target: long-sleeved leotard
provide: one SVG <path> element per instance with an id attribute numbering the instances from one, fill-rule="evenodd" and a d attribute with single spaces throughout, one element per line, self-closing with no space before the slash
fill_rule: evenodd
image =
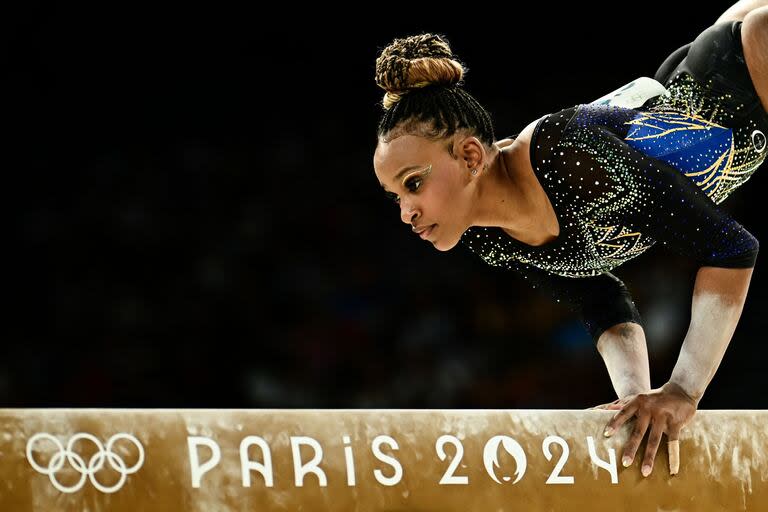
<path id="1" fill-rule="evenodd" d="M 668 90 L 634 110 L 595 104 L 575 106 L 547 116 L 538 121 L 530 147 L 532 167 L 555 209 L 561 230 L 557 240 L 535 248 L 513 239 L 499 228 L 470 227 L 461 240 L 488 263 L 516 270 L 535 285 L 578 312 L 595 342 L 605 329 L 621 322 L 642 323 L 627 287 L 609 271 L 646 250 L 657 242 L 694 259 L 701 265 L 737 268 L 754 266 L 758 241 L 717 206 L 746 181 L 765 160 L 768 153 L 768 114 L 758 97 L 743 55 L 740 20 L 714 24 L 668 57 L 654 76 Z"/>
<path id="2" fill-rule="evenodd" d="M 561 233 L 554 241 L 535 247 L 519 242 L 497 227 L 470 227 L 460 240 L 489 264 L 513 269 L 579 314 L 594 341 L 610 326 L 627 321 L 641 323 L 640 316 L 625 285 L 609 271 L 660 242 L 671 249 L 695 259 L 702 266 L 737 268 L 753 267 L 759 247 L 756 239 L 717 205 L 746 180 L 765 159 L 765 155 L 750 137 L 719 125 L 716 120 L 673 108 L 674 96 L 664 96 L 637 110 L 603 105 L 578 105 L 543 117 L 536 125 L 530 145 L 531 164 L 557 215 Z"/>

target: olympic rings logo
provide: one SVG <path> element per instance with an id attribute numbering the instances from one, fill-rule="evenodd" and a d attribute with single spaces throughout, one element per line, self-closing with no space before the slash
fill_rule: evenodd
<path id="1" fill-rule="evenodd" d="M 86 433 L 77 433 L 67 442 L 66 449 L 57 438 L 47 433 L 39 433 L 32 436 L 27 443 L 26 450 L 26 455 L 29 462 L 36 471 L 49 476 L 52 484 L 60 491 L 64 493 L 74 493 L 80 490 L 88 478 L 98 490 L 107 493 L 113 493 L 119 490 L 124 485 L 128 475 L 134 473 L 140 469 L 144 461 L 144 448 L 137 438 L 130 434 L 120 433 L 114 435 L 106 442 L 106 447 L 93 435 Z M 49 440 L 59 449 L 51 458 L 46 467 L 35 461 L 33 454 L 33 447 L 38 440 Z M 112 450 L 115 443 L 120 440 L 126 440 L 135 445 L 138 451 L 138 460 L 133 466 L 127 467 L 123 458 Z M 96 479 L 95 474 L 104 466 L 105 460 L 116 471 L 121 475 L 118 481 L 110 486 L 103 485 Z M 66 460 L 81 476 L 76 484 L 69 486 L 65 486 L 58 481 L 56 475 L 63 467 Z M 73 450 L 74 444 L 81 440 L 87 440 L 91 442 L 97 447 L 97 451 L 90 459 L 87 464 L 83 458 Z"/>

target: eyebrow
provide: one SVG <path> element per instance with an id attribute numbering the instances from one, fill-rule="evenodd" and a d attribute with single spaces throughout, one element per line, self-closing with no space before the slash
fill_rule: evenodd
<path id="1" fill-rule="evenodd" d="M 394 178 L 395 181 L 399 180 L 406 172 L 424 167 L 424 166 L 419 165 L 415 165 L 413 166 L 409 166 L 404 168 L 400 171 L 398 173 Z M 385 191 L 387 191 L 387 190 L 384 184 L 380 183 L 380 184 Z"/>

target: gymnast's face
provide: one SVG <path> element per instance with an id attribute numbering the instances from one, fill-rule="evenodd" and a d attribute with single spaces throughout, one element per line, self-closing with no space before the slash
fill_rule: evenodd
<path id="1" fill-rule="evenodd" d="M 375 173 L 387 196 L 399 206 L 401 220 L 412 229 L 428 228 L 421 235 L 414 233 L 433 244 L 438 250 L 447 251 L 457 245 L 462 235 L 469 227 L 469 209 L 472 188 L 470 174 L 464 159 L 452 156 L 448 150 L 448 144 L 454 143 L 454 155 L 457 155 L 455 139 L 433 141 L 416 135 L 403 135 L 387 143 L 379 141 L 374 154 L 374 165 Z"/>

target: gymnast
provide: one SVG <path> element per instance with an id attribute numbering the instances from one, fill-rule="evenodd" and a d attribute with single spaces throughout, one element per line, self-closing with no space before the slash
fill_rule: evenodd
<path id="1" fill-rule="evenodd" d="M 621 458 L 625 468 L 632 464 L 645 434 L 649 434 L 640 470 L 644 477 L 650 475 L 662 436 L 666 434 L 671 475 L 679 471 L 679 434 L 691 419 L 728 346 L 742 312 L 759 247 L 757 239 L 718 206 L 759 168 L 768 154 L 768 0 L 740 0 L 688 44 L 671 53 L 653 77 L 663 92 L 640 97 L 640 103 L 630 107 L 611 100 L 580 104 L 540 117 L 515 136 L 496 141 L 490 115 L 463 87 L 464 66 L 452 52 L 445 36 L 427 33 L 394 40 L 376 58 L 376 84 L 386 91 L 373 160 L 375 175 L 388 196 L 399 206 L 401 220 L 438 250 L 447 251 L 461 243 L 488 264 L 513 270 L 579 316 L 605 363 L 618 399 L 597 407 L 617 411 L 605 428 L 608 437 L 630 420 L 635 422 Z M 651 389 L 647 348 L 641 317 L 625 284 L 610 271 L 658 243 L 697 262 L 689 328 L 670 378 L 659 388 Z"/>

